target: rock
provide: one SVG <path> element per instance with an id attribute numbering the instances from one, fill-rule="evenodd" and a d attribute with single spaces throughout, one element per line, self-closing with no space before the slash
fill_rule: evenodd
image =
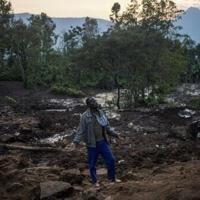
<path id="1" fill-rule="evenodd" d="M 84 191 L 83 187 L 79 186 L 74 186 L 74 190 L 75 192 L 79 192 L 80 193 Z"/>
<path id="2" fill-rule="evenodd" d="M 109 196 L 104 199 L 106 200 L 113 200 L 112 196 Z"/>
<path id="3" fill-rule="evenodd" d="M 63 196 L 67 196 L 73 192 L 73 188 L 70 183 L 65 182 L 61 181 L 48 181 L 40 183 L 40 188 L 41 192 L 40 195 L 40 199 L 41 199 L 53 196 L 54 195 L 58 195 L 59 193 L 63 193 Z"/>
<path id="4" fill-rule="evenodd" d="M 27 124 L 24 125 L 23 123 L 20 127 L 20 133 L 23 134 L 27 134 L 32 133 L 32 129 L 30 125 L 25 125 Z"/>
<path id="5" fill-rule="evenodd" d="M 7 188 L 7 192 L 14 192 L 22 190 L 24 187 L 24 185 L 20 183 L 13 183 Z"/>
<path id="6" fill-rule="evenodd" d="M 127 128 L 132 128 L 133 127 L 133 123 L 131 121 L 127 126 L 129 127 Z"/>
<path id="7" fill-rule="evenodd" d="M 66 170 L 62 172 L 61 179 L 62 181 L 66 181 L 72 184 L 81 184 L 83 180 L 83 178 L 81 174 L 79 169 L 68 169 L 70 170 Z"/>
<path id="8" fill-rule="evenodd" d="M 164 132 L 160 132 L 160 136 L 161 135 L 164 137 L 169 137 L 170 135 L 170 133 L 166 131 L 162 131 Z"/>
<path id="9" fill-rule="evenodd" d="M 98 200 L 99 198 L 98 199 L 97 195 L 100 190 L 100 188 L 94 187 L 89 187 L 91 188 L 87 189 L 83 192 L 85 197 L 87 197 L 84 199 L 91 200 Z"/>
<path id="10" fill-rule="evenodd" d="M 97 174 L 100 175 L 106 175 L 107 174 L 107 170 L 105 168 L 101 168 L 97 170 Z"/>
<path id="11" fill-rule="evenodd" d="M 86 170 L 83 170 L 81 174 L 85 176 L 89 176 L 89 172 L 88 169 L 84 169 Z"/>
<path id="12" fill-rule="evenodd" d="M 124 160 L 120 160 L 119 159 L 118 164 L 122 164 L 126 161 Z"/>
<path id="13" fill-rule="evenodd" d="M 154 175 L 159 174 L 164 172 L 164 169 L 163 171 L 161 167 L 154 167 L 152 171 L 152 175 Z"/>
<path id="14" fill-rule="evenodd" d="M 188 138 L 188 134 L 186 128 L 187 127 L 181 126 L 175 126 L 177 127 L 173 126 L 170 131 L 170 136 L 182 139 L 187 139 Z"/>
<path id="15" fill-rule="evenodd" d="M 154 133 L 158 132 L 158 129 L 154 127 L 147 127 L 143 128 L 143 131 L 147 133 Z"/>
<path id="16" fill-rule="evenodd" d="M 0 136 L 0 141 L 4 143 L 9 142 L 14 142 L 15 140 L 15 135 L 13 134 L 5 134 Z"/>

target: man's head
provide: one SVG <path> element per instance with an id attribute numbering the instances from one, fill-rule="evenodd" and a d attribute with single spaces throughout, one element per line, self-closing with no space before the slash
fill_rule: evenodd
<path id="1" fill-rule="evenodd" d="M 86 103 L 89 108 L 94 109 L 98 109 L 100 106 L 97 102 L 95 98 L 93 97 L 89 97 L 86 99 Z"/>

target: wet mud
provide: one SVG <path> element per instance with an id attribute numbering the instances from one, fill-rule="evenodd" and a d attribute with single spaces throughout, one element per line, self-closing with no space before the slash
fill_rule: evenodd
<path id="1" fill-rule="evenodd" d="M 110 145 L 116 160 L 116 176 L 123 182 L 113 184 L 108 181 L 106 177 L 106 168 L 102 159 L 100 158 L 97 165 L 97 172 L 100 183 L 100 187 L 94 187 L 90 182 L 87 166 L 87 162 L 86 147 L 82 143 L 75 151 L 71 151 L 68 147 L 72 140 L 74 132 L 79 123 L 80 115 L 86 108 L 82 99 L 78 99 L 65 96 L 60 97 L 52 95 L 44 91 L 27 91 L 22 89 L 20 85 L 0 83 L 0 90 L 1 94 L 0 105 L 0 199 L 4 200 L 33 200 L 42 199 L 101 200 L 101 199 L 112 200 L 124 199 L 131 200 L 195 200 L 200 199 L 200 138 L 194 140 L 188 132 L 188 125 L 193 121 L 199 119 L 200 113 L 199 109 L 186 108 L 185 106 L 173 106 L 165 105 L 155 108 L 139 108 L 128 111 L 122 110 L 118 111 L 107 107 L 105 110 L 109 117 L 111 126 L 121 135 L 121 140 L 110 139 Z"/>

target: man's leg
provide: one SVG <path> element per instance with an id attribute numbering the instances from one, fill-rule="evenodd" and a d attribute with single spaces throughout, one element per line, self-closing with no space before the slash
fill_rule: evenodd
<path id="1" fill-rule="evenodd" d="M 111 151 L 109 145 L 105 142 L 107 141 L 103 141 L 98 145 L 99 151 L 105 162 L 107 166 L 107 175 L 109 180 L 114 181 L 115 181 L 115 159 Z"/>
<path id="2" fill-rule="evenodd" d="M 90 173 L 90 176 L 92 180 L 92 183 L 96 183 L 97 182 L 96 171 L 96 162 L 98 157 L 98 153 L 96 148 L 92 147 L 87 147 L 88 157 L 88 165 Z"/>

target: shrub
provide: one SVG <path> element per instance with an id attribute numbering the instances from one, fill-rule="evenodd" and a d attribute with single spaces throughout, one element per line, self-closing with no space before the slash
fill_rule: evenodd
<path id="1" fill-rule="evenodd" d="M 195 98 L 191 100 L 187 105 L 188 106 L 190 106 L 196 108 L 200 108 L 200 98 Z"/>

